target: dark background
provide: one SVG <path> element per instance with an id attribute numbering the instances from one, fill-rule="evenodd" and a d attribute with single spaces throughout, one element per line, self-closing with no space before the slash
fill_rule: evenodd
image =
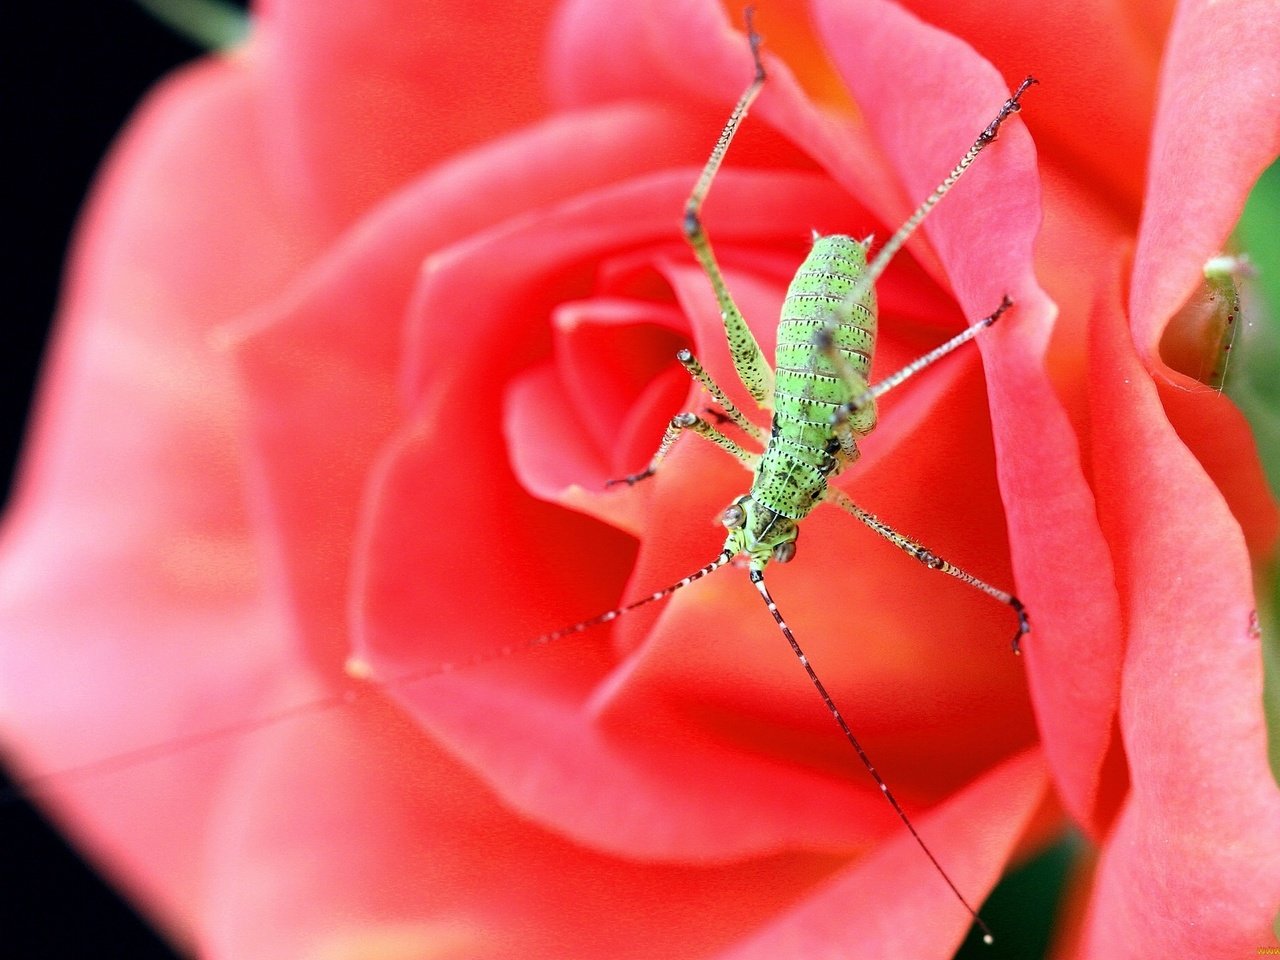
<path id="1" fill-rule="evenodd" d="M 172 68 L 201 54 L 197 47 L 158 22 L 131 0 L 107 0 L 90 4 L 13 3 L 5 9 L 5 89 L 7 193 L 5 288 L 9 297 L 0 356 L 0 397 L 7 482 L 20 448 L 32 392 L 57 299 L 62 262 L 77 213 L 105 151 L 147 89 Z M 31 809 L 0 794 L 0 951 L 19 960 L 52 960 L 122 956 L 145 960 L 175 956 Z"/>

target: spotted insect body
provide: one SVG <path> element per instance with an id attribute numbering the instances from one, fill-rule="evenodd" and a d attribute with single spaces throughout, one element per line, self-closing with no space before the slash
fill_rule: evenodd
<path id="1" fill-rule="evenodd" d="M 1030 629 L 1027 612 L 1018 598 L 975 577 L 872 515 L 829 481 L 859 458 L 858 443 L 876 427 L 876 398 L 969 341 L 998 320 L 1013 303 L 1006 297 L 993 313 L 877 384 L 869 381 L 877 334 L 875 282 L 907 239 L 986 147 L 995 141 L 1002 123 L 1020 109 L 1020 97 L 1036 81 L 1026 78 L 938 186 L 869 262 L 869 243 L 844 235 L 819 236 L 788 287 L 778 325 L 774 367 L 770 367 L 728 288 L 700 218 L 701 207 L 737 129 L 766 80 L 757 35 L 748 30 L 756 74 L 735 107 L 687 201 L 683 221 L 684 233 L 717 298 L 736 375 L 756 402 L 773 414 L 768 435 L 738 409 L 687 349 L 676 355 L 689 374 L 721 405 L 725 419 L 764 447 L 753 453 L 693 411 L 674 416 L 646 470 L 611 482 L 634 484 L 654 475 L 673 445 L 686 430 L 712 442 L 753 472 L 751 487 L 726 508 L 721 520 L 729 532 L 717 559 L 674 585 L 622 610 L 664 597 L 739 557 L 746 559 L 750 579 L 831 715 L 888 802 L 990 943 L 990 932 L 925 843 L 874 766 L 805 655 L 764 584 L 768 563 L 794 559 L 800 522 L 822 503 L 836 506 L 928 568 L 943 572 L 1011 607 L 1018 617 L 1013 649 Z M 562 630 L 537 641 L 554 639 Z"/>
<path id="2" fill-rule="evenodd" d="M 866 391 L 876 336 L 875 288 L 868 287 L 854 303 L 845 303 L 866 267 L 866 246 L 844 235 L 818 237 L 787 291 L 778 328 L 772 430 L 750 494 L 773 511 L 800 521 L 821 502 L 829 479 L 858 457 L 857 440 L 867 435 L 875 425 L 874 399 L 861 408 L 856 418 L 836 422 L 837 410 L 854 395 Z M 818 344 L 818 334 L 829 330 L 833 342 L 827 350 Z M 851 377 L 834 361 L 836 352 L 856 376 Z"/>

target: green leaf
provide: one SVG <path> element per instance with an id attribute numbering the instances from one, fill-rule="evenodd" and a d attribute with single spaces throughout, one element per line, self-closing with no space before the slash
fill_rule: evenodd
<path id="1" fill-rule="evenodd" d="M 236 5 L 218 0 L 137 0 L 135 1 L 156 19 L 197 45 L 208 50 L 221 50 L 239 45 L 248 36 L 250 19 L 247 13 Z"/>
<path id="2" fill-rule="evenodd" d="M 1224 389 L 1247 417 L 1254 431 L 1263 465 L 1273 494 L 1280 496 L 1280 235 L 1275 225 L 1280 222 L 1280 162 L 1266 170 L 1251 192 L 1235 235 L 1237 247 L 1248 256 L 1256 271 L 1256 277 L 1241 280 L 1243 311 Z"/>

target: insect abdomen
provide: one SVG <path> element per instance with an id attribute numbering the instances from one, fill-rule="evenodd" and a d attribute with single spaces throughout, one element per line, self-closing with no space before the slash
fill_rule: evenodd
<path id="1" fill-rule="evenodd" d="M 834 434 L 831 419 L 838 406 L 849 399 L 849 387 L 837 374 L 831 359 L 816 342 L 817 333 L 831 323 L 835 348 L 864 379 L 869 375 L 876 335 L 876 305 L 874 289 L 868 288 L 846 311 L 838 311 L 866 268 L 866 249 L 863 244 L 843 234 L 816 238 L 813 247 L 788 288 L 777 333 L 776 374 L 773 402 L 773 432 L 758 469 L 752 495 L 779 514 L 800 520 L 815 506 L 825 490 L 827 477 L 841 465 L 832 448 Z M 869 431 L 874 422 L 873 408 L 868 408 L 866 420 L 853 424 L 855 437 Z M 854 447 L 851 437 L 845 455 Z"/>
<path id="2" fill-rule="evenodd" d="M 788 288 L 777 333 L 776 378 L 773 409 L 776 416 L 814 426 L 795 437 L 810 446 L 823 447 L 831 435 L 830 418 L 838 405 L 848 399 L 848 387 L 837 375 L 831 359 L 817 344 L 815 335 L 830 323 L 835 346 L 853 369 L 865 379 L 869 374 L 876 338 L 876 301 L 874 289 L 869 288 L 843 311 L 839 310 L 866 268 L 866 250 L 862 243 L 842 234 L 817 238 L 810 252 Z"/>
<path id="3" fill-rule="evenodd" d="M 788 288 L 777 333 L 776 365 L 778 378 L 774 404 L 775 413 L 783 410 L 792 398 L 807 399 L 822 392 L 821 386 L 813 386 L 813 381 L 839 383 L 830 361 L 816 345 L 815 335 L 834 318 L 834 342 L 853 368 L 865 378 L 869 375 L 876 334 L 876 301 L 874 289 L 869 287 L 843 317 L 836 316 L 837 309 L 854 287 L 866 267 L 866 249 L 861 243 L 843 235 L 817 237 L 810 252 Z"/>

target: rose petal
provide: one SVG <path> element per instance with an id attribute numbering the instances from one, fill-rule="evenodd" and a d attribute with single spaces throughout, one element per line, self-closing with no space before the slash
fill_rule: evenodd
<path id="1" fill-rule="evenodd" d="M 804 960 L 820 956 L 856 956 L 860 958 L 952 958 L 972 921 L 909 834 L 904 833 L 852 868 L 843 871 L 794 908 L 781 914 L 746 943 L 720 954 L 716 960 Z M 975 904 L 991 889 L 1048 786 L 1043 761 L 1036 750 L 1014 757 L 948 800 L 946 804 L 919 822 L 919 829 L 960 890 Z"/>
<path id="2" fill-rule="evenodd" d="M 1203 279 L 1203 263 L 1216 253 L 1238 219 L 1250 186 L 1280 151 L 1280 112 L 1275 101 L 1280 82 L 1280 18 L 1267 0 L 1248 0 L 1224 5 L 1200 0 L 1184 0 L 1178 8 L 1161 68 L 1160 96 L 1129 302 L 1134 338 L 1148 366 L 1155 367 L 1158 342 L 1168 320 Z"/>
<path id="3" fill-rule="evenodd" d="M 1001 131 L 999 143 L 984 154 L 923 227 L 948 270 L 958 298 L 972 320 L 992 310 L 1007 292 L 1019 306 L 980 343 L 987 371 L 999 477 L 1004 495 L 1019 592 L 1031 614 L 1034 633 L 1027 643 L 1029 673 L 1046 754 L 1070 811 L 1083 820 L 1090 816 L 1098 787 L 1099 769 L 1109 746 L 1119 681 L 1119 619 L 1106 549 L 1094 521 L 1093 501 L 1082 472 L 1078 447 L 1067 419 L 1043 372 L 1044 357 L 1055 308 L 1036 284 L 1031 255 L 1041 210 L 1034 152 L 1022 122 L 1013 119 Z M 996 70 L 959 40 L 921 22 L 894 5 L 868 2 L 851 7 L 834 2 L 817 6 L 817 20 L 835 61 L 915 196 L 925 197 L 986 124 L 1007 95 Z"/>
<path id="4" fill-rule="evenodd" d="M 683 153 L 693 133 L 659 110 L 635 106 L 563 117 L 473 152 L 424 176 L 370 214 L 340 242 L 283 298 L 224 334 L 235 345 L 250 396 L 256 469 L 267 493 L 262 505 L 283 565 L 280 584 L 294 605 L 301 640 L 321 662 L 336 670 L 349 655 L 347 595 L 355 527 L 371 465 L 400 420 L 399 368 L 411 296 L 423 261 L 430 253 L 489 224 L 553 202 L 596 183 L 608 183 Z M 457 327 L 444 323 L 442 355 L 446 357 Z M 462 319 L 474 313 L 469 305 L 452 315 Z M 562 175 L 549 179 L 543 172 L 554 165 Z"/>
<path id="5" fill-rule="evenodd" d="M 210 838 L 216 850 L 209 935 L 203 946 L 210 957 L 240 960 L 300 956 L 333 958 L 388 957 L 613 958 L 638 955 L 695 957 L 710 955 L 792 902 L 830 870 L 831 859 L 804 854 L 750 860 L 718 867 L 664 866 L 605 857 L 541 830 L 501 807 L 484 787 L 384 705 L 371 701 L 351 711 L 331 713 L 262 733 L 239 781 L 241 790 Z M 608 815 L 599 798 L 578 809 L 582 819 Z"/>
<path id="6" fill-rule="evenodd" d="M 549 3 L 544 0 L 500 4 L 479 18 L 471 5 L 387 0 L 352 7 L 278 0 L 257 11 L 255 43 L 262 46 L 265 74 L 260 93 L 277 162 L 273 169 L 278 185 L 314 215 L 321 229 L 340 230 L 414 175 L 455 152 L 499 135 L 543 113 L 542 83 L 538 64 Z"/>
<path id="7" fill-rule="evenodd" d="M 57 345 L 46 377 L 17 496 L 7 522 L 0 568 L 1 686 L 8 739 L 28 770 L 52 770 L 105 759 L 253 716 L 280 663 L 284 622 L 278 605 L 261 591 L 255 534 L 242 504 L 240 446 L 244 412 L 227 356 L 211 343 L 210 331 L 287 284 L 314 248 L 315 238 L 288 216 L 262 176 L 263 154 L 251 98 L 258 79 L 247 61 L 217 61 L 180 74 L 154 94 L 118 145 L 80 228 Z M 202 836 L 236 745 L 216 742 L 199 751 L 176 749 L 160 759 L 42 783 L 38 792 L 106 865 L 181 934 L 192 923 L 201 883 Z"/>
<path id="8" fill-rule="evenodd" d="M 1272 103 L 1280 78 L 1280 61 L 1270 54 L 1280 43 L 1280 22 L 1267 9 L 1247 3 L 1220 6 L 1186 2 L 1178 9 L 1162 71 L 1161 98 L 1150 165 L 1147 199 L 1138 240 L 1130 297 L 1132 331 L 1147 366 L 1158 373 L 1164 412 L 1213 479 L 1242 525 L 1253 555 L 1262 560 L 1275 545 L 1278 510 L 1254 452 L 1250 428 L 1233 404 L 1169 369 L 1156 354 L 1159 340 L 1173 313 L 1203 280 L 1203 263 L 1220 251 L 1243 206 L 1248 190 L 1263 168 L 1280 153 L 1280 113 Z M 1228 141 L 1231 149 L 1205 150 L 1205 142 Z M 1250 63 L 1250 70 L 1239 70 L 1238 63 Z"/>
<path id="9" fill-rule="evenodd" d="M 1081 955 L 1114 958 L 1150 956 L 1240 957 L 1272 942 L 1270 930 L 1280 895 L 1280 794 L 1267 762 L 1260 651 L 1249 560 L 1239 526 L 1218 491 L 1165 420 L 1159 398 L 1123 323 L 1118 279 L 1112 279 L 1111 294 L 1095 313 L 1091 351 L 1096 486 L 1100 513 L 1115 555 L 1129 631 L 1121 716 L 1132 784 L 1127 804 L 1103 851 Z"/>
<path id="10" fill-rule="evenodd" d="M 1265 564 L 1274 550 L 1280 526 L 1277 503 L 1267 483 L 1250 425 L 1238 408 L 1226 397 L 1211 389 L 1187 390 L 1179 385 L 1157 380 L 1163 410 L 1171 424 L 1213 482 L 1241 527 L 1251 556 L 1257 565 Z"/>

